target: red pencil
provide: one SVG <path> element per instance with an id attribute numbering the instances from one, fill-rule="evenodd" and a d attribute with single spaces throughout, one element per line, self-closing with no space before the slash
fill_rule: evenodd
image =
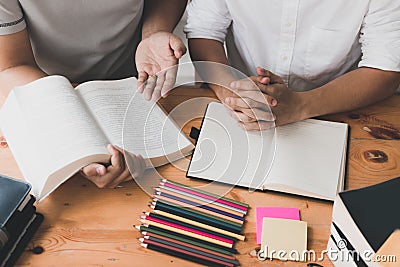
<path id="1" fill-rule="evenodd" d="M 159 219 L 153 217 L 147 216 L 145 216 L 145 220 L 151 221 L 159 223 L 185 231 L 193 233 L 207 237 L 224 242 L 229 244 L 233 244 L 234 243 L 232 240 L 226 239 L 222 237 L 217 236 L 207 233 L 200 231 L 187 227 L 172 223 Z"/>

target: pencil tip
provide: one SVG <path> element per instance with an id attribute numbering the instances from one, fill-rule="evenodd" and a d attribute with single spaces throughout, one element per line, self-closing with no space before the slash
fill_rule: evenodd
<path id="1" fill-rule="evenodd" d="M 147 248 L 147 244 L 145 244 L 141 243 L 141 246 L 145 248 Z"/>
<path id="2" fill-rule="evenodd" d="M 140 226 L 138 225 L 135 226 L 136 229 L 140 230 Z"/>
<path id="3" fill-rule="evenodd" d="M 144 238 L 139 238 L 138 240 L 141 242 L 145 241 L 144 240 Z"/>

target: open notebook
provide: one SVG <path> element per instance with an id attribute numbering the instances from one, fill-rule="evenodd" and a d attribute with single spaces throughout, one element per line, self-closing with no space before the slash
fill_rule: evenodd
<path id="1" fill-rule="evenodd" d="M 348 129 L 347 124 L 311 119 L 306 120 L 282 126 L 269 130 L 258 132 L 250 132 L 243 130 L 229 114 L 223 104 L 214 102 L 208 105 L 197 142 L 187 174 L 188 178 L 200 178 L 235 185 L 248 187 L 254 189 L 271 190 L 301 195 L 333 201 L 338 192 L 342 191 L 344 187 L 345 165 Z"/>

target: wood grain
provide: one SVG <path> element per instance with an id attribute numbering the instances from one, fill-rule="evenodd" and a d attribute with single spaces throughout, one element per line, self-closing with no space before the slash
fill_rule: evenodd
<path id="1" fill-rule="evenodd" d="M 76 175 L 64 184 L 37 206 L 38 211 L 44 214 L 45 220 L 29 246 L 18 261 L 18 266 L 199 266 L 189 262 L 141 248 L 137 239 L 141 235 L 134 227 L 143 211 L 148 211 L 147 204 L 151 197 L 133 181 L 125 183 L 118 189 L 99 189 L 83 177 Z M 386 127 L 400 129 L 400 96 L 394 96 L 375 105 L 352 112 L 328 116 L 324 118 L 336 121 L 344 121 L 351 126 L 351 135 L 348 161 L 347 188 L 352 189 L 375 184 L 396 177 L 400 175 L 400 140 L 394 138 L 390 140 L 378 139 L 363 127 Z M 278 206 L 299 208 L 301 212 L 301 219 L 308 223 L 308 249 L 312 249 L 319 253 L 325 249 L 330 232 L 332 203 L 274 192 L 251 192 L 244 188 L 229 188 L 219 185 L 212 189 L 218 192 L 227 192 L 226 196 L 248 203 L 251 207 L 244 226 L 245 242 L 238 242 L 236 247 L 239 251 L 238 259 L 242 266 L 305 266 L 305 263 L 272 261 L 260 262 L 254 257 L 249 255 L 251 251 L 258 248 L 255 241 L 255 206 Z M 161 101 L 164 108 L 169 112 L 179 105 L 190 99 L 203 96 L 214 97 L 211 91 L 204 89 L 180 88 L 173 91 L 168 98 Z M 205 186 L 207 182 L 199 180 L 190 180 L 185 177 L 185 171 L 170 164 L 146 173 L 143 181 L 159 176 L 192 186 Z M 0 172 L 13 177 L 23 178 L 8 148 L 1 146 L 0 151 Z M 189 133 L 191 126 L 200 126 L 201 118 L 181 124 L 185 133 Z M 39 244 L 45 251 L 39 255 L 33 254 L 31 249 Z M 326 257 L 320 264 L 324 266 L 333 266 Z M 192 107 L 197 108 L 202 115 L 202 107 Z"/>

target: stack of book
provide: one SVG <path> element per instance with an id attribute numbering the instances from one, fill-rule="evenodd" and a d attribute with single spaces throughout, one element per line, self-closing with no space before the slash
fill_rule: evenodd
<path id="1" fill-rule="evenodd" d="M 13 266 L 16 261 L 25 248 L 43 220 L 43 216 L 41 214 L 37 213 L 34 205 L 35 198 L 29 194 L 31 187 L 30 185 L 22 181 L 16 180 L 0 174 L 0 267 L 7 266 Z"/>
<path id="2" fill-rule="evenodd" d="M 151 211 L 145 212 L 141 219 L 142 225 L 136 227 L 144 236 L 140 238 L 141 246 L 146 248 L 208 266 L 236 266 L 240 264 L 233 255 L 238 253 L 234 247 L 236 241 L 246 239 L 241 233 L 249 205 L 237 201 L 164 179 L 160 183 L 150 204 Z"/>
<path id="3" fill-rule="evenodd" d="M 400 214 L 398 211 L 398 206 L 400 202 L 400 178 L 396 178 L 379 184 L 364 188 L 340 193 L 335 200 L 332 217 L 331 234 L 327 247 L 328 255 L 332 255 L 331 260 L 335 266 L 340 267 L 356 266 L 360 267 L 369 266 L 379 266 L 382 257 L 377 254 L 378 251 L 386 251 L 383 245 L 386 240 L 390 240 L 389 236 L 394 235 L 392 240 L 396 240 L 395 235 L 397 229 L 400 229 Z M 390 255 L 385 254 L 386 260 L 397 260 Z M 398 260 L 393 266 L 399 266 Z"/>

